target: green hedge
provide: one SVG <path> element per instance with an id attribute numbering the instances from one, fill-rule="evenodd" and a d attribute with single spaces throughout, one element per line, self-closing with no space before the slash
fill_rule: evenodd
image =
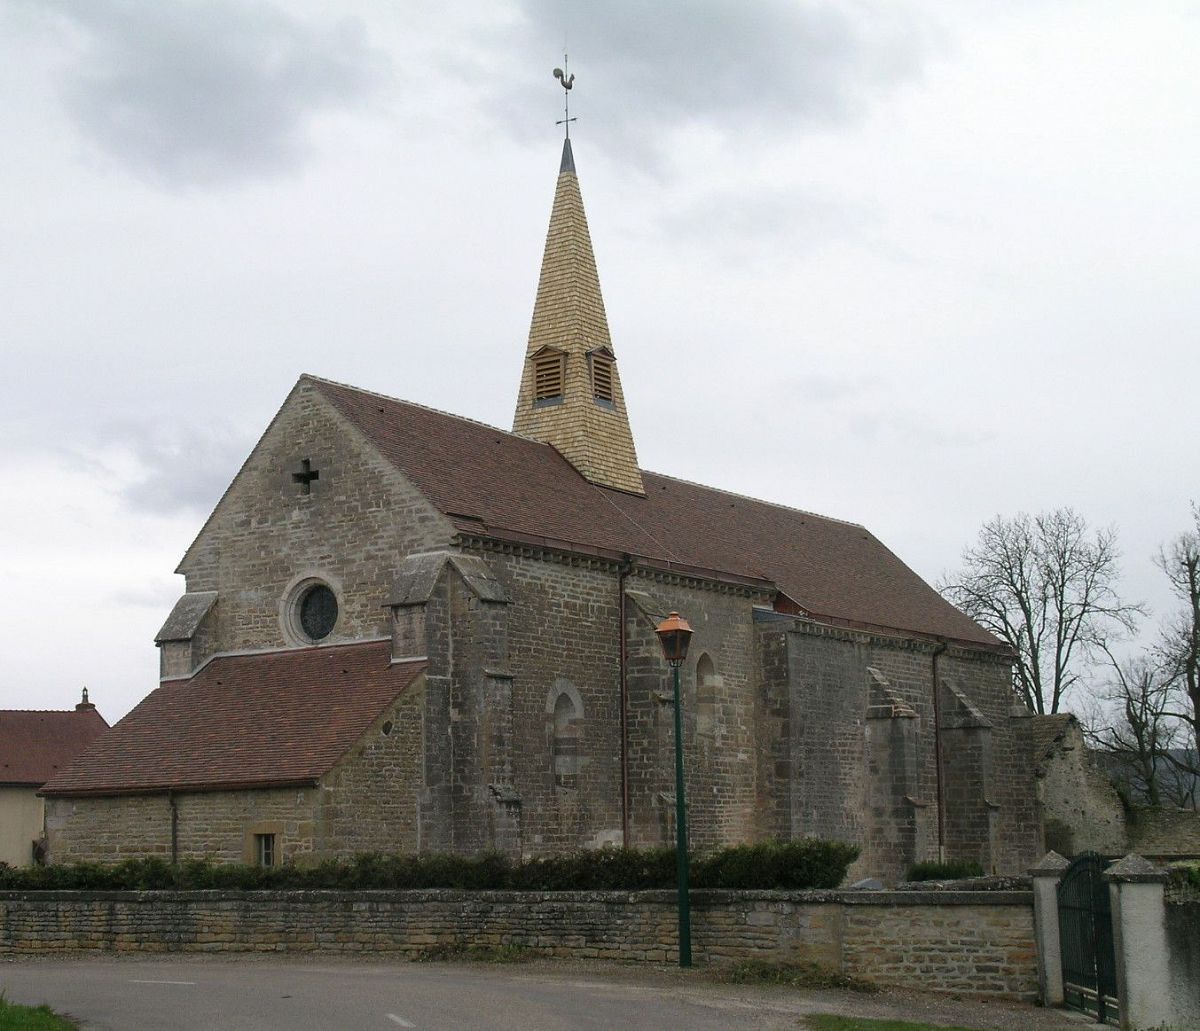
<path id="1" fill-rule="evenodd" d="M 115 864 L 84 863 L 20 868 L 0 866 L 0 890 L 295 889 L 385 889 L 389 890 L 443 888 L 473 890 L 637 890 L 675 887 L 676 867 L 673 848 L 591 850 L 514 862 L 495 852 L 474 856 L 361 854 L 349 860 L 329 860 L 309 865 L 286 864 L 271 868 L 188 859 L 175 866 L 160 858 L 131 859 Z M 771 842 L 730 848 L 692 859 L 691 883 L 694 888 L 767 889 L 836 888 L 859 849 L 841 843 L 814 840 L 791 842 Z"/>
<path id="2" fill-rule="evenodd" d="M 907 876 L 907 880 L 916 882 L 923 881 L 933 881 L 956 880 L 984 876 L 984 870 L 978 862 L 961 860 L 942 863 L 932 862 L 919 863 L 910 867 Z"/>

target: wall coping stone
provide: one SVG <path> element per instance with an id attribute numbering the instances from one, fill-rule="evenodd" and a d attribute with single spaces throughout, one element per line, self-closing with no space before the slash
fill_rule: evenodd
<path id="1" fill-rule="evenodd" d="M 1145 858 L 1135 854 L 1130 854 L 1108 868 L 1102 875 L 1104 880 L 1117 883 L 1164 883 L 1168 878 L 1168 871 L 1156 866 Z"/>
<path id="2" fill-rule="evenodd" d="M 1060 877 L 1070 864 L 1067 859 L 1055 851 L 1051 850 L 1029 871 L 1030 876 L 1035 878 L 1042 877 Z"/>
<path id="3" fill-rule="evenodd" d="M 405 903 L 477 901 L 481 903 L 522 902 L 529 904 L 585 902 L 619 904 L 634 903 L 675 905 L 677 897 L 674 889 L 635 891 L 539 891 L 438 889 L 282 890 L 222 889 L 194 890 L 160 889 L 146 890 L 54 890 L 0 891 L 0 903 L 56 901 L 163 903 L 171 901 L 236 901 L 312 903 L 347 902 L 388 902 Z M 692 907 L 753 903 L 838 904 L 868 906 L 1032 906 L 1032 892 L 1024 890 L 990 891 L 907 890 L 903 891 L 802 890 L 757 890 L 735 891 L 703 889 L 690 891 Z"/>

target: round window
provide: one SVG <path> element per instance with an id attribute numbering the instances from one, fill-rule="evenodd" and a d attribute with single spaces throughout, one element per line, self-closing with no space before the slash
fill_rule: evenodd
<path id="1" fill-rule="evenodd" d="M 335 594 L 326 584 L 317 583 L 303 593 L 298 606 L 298 614 L 300 627 L 306 637 L 313 641 L 322 640 L 332 632 L 338 617 L 338 604 Z"/>

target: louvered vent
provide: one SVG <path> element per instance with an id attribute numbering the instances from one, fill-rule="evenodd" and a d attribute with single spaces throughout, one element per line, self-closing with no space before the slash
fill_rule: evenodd
<path id="1" fill-rule="evenodd" d="M 564 391 L 565 355 L 560 352 L 549 351 L 534 357 L 534 400 L 538 402 L 561 399 Z"/>
<path id="2" fill-rule="evenodd" d="M 613 403 L 614 399 L 613 386 L 613 359 L 608 355 L 602 352 L 595 352 L 590 355 L 593 395 L 596 400 Z"/>

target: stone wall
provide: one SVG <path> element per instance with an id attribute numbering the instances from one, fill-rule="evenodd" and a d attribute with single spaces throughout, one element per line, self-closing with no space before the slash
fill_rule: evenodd
<path id="1" fill-rule="evenodd" d="M 1130 812 L 1127 825 L 1129 839 L 1128 850 L 1147 857 L 1165 858 L 1174 856 L 1200 857 L 1200 813 L 1194 810 L 1142 807 L 1135 807 Z"/>
<path id="2" fill-rule="evenodd" d="M 1068 857 L 1089 850 L 1106 855 L 1120 855 L 1130 850 L 1145 855 L 1142 847 L 1131 847 L 1127 838 L 1125 810 L 1120 798 L 1103 770 L 1091 759 L 1078 723 L 1070 720 L 1063 730 L 1063 739 L 1046 757 L 1034 756 L 1041 765 L 1037 782 L 1038 796 L 1046 833 L 1046 847 Z"/>
<path id="3" fill-rule="evenodd" d="M 864 848 L 849 877 L 876 876 L 892 882 L 903 878 L 908 863 L 939 859 L 939 843 L 949 860 L 978 860 L 987 873 L 1017 873 L 1031 866 L 1042 845 L 1033 781 L 1026 759 L 1021 720 L 1013 716 L 1009 665 L 1002 656 L 926 641 L 825 626 L 798 618 L 758 614 L 759 656 L 763 666 L 759 705 L 765 725 L 786 735 L 759 764 L 770 779 L 759 787 L 770 832 L 788 837 L 818 836 L 852 842 Z M 944 802 L 940 829 L 938 808 L 939 778 Z M 776 774 L 790 772 L 787 782 Z"/>
<path id="4" fill-rule="evenodd" d="M 176 839 L 179 858 L 205 858 L 220 862 L 252 862 L 253 833 L 275 833 L 279 861 L 296 860 L 315 851 L 316 788 L 301 788 L 145 795 L 90 798 L 47 798 L 46 803 L 46 826 L 50 860 L 56 864 L 83 861 L 114 862 L 133 857 L 153 856 L 172 858 L 172 802 L 176 812 Z"/>
<path id="5" fill-rule="evenodd" d="M 426 690 L 420 681 L 397 699 L 371 726 L 356 746 L 323 778 L 317 792 L 317 848 L 323 857 L 336 856 L 345 857 L 364 852 L 417 852 L 420 847 L 419 804 L 425 736 L 424 711 Z"/>
<path id="6" fill-rule="evenodd" d="M 429 891 L 401 892 L 16 892 L 0 893 L 0 955 L 76 950 L 130 952 L 231 952 L 264 951 L 419 954 L 433 947 L 518 945 L 542 955 L 670 962 L 676 950 L 676 911 L 673 891 L 540 893 Z M 1037 989 L 1031 893 L 909 892 L 693 892 L 693 948 L 700 964 L 751 958 L 782 962 L 807 962 L 874 983 L 984 997 L 1033 999 Z"/>
<path id="7" fill-rule="evenodd" d="M 1181 1028 L 1200 1028 L 1200 899 L 1192 898 L 1186 901 L 1170 902 L 1165 907 L 1165 917 L 1168 958 L 1168 970 L 1172 1009 L 1175 1014 L 1192 1014 L 1192 1023 Z"/>
<path id="8" fill-rule="evenodd" d="M 521 800 L 521 852 L 535 854 L 622 843 L 621 798 L 619 640 L 620 629 L 618 576 L 611 563 L 549 555 L 541 558 L 519 548 L 509 553 L 489 553 L 485 557 L 509 592 L 508 655 L 511 697 L 510 780 Z"/>
<path id="9" fill-rule="evenodd" d="M 447 520 L 343 420 L 310 382 L 302 379 L 295 387 L 180 564 L 189 592 L 218 591 L 218 601 L 205 622 L 212 621 L 208 652 L 279 647 L 304 643 L 288 632 L 285 604 L 290 588 L 311 576 L 328 581 L 338 596 L 340 615 L 328 643 L 384 637 L 390 630 L 384 605 L 402 555 L 446 544 L 454 532 Z M 305 458 L 319 475 L 306 492 L 291 477 Z"/>
<path id="10" fill-rule="evenodd" d="M 755 840 L 762 832 L 759 810 L 769 789 L 761 778 L 757 750 L 766 747 L 768 728 L 759 724 L 756 684 L 757 645 L 752 617 L 753 594 L 712 584 L 638 576 L 628 580 L 626 600 L 631 844 L 637 847 L 673 844 L 675 832 L 674 724 L 673 678 L 653 629 L 672 611 L 684 612 L 693 630 L 688 658 L 679 670 L 690 847 L 703 850 Z"/>

